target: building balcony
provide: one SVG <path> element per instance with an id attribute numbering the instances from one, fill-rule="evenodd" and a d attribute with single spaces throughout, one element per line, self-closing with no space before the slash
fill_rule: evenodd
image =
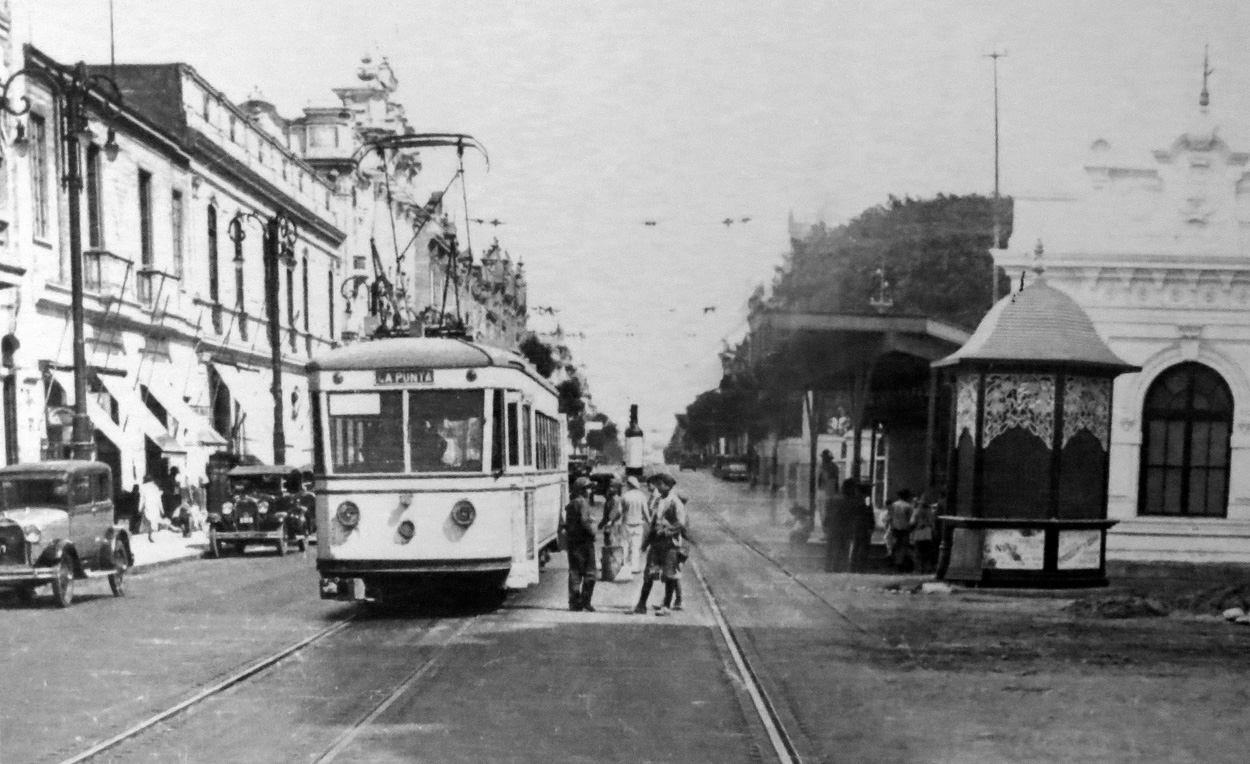
<path id="1" fill-rule="evenodd" d="M 90 249 L 83 252 L 84 291 L 96 295 L 102 299 L 125 299 L 127 290 L 131 281 L 131 271 L 134 266 L 133 261 L 104 249 Z"/>

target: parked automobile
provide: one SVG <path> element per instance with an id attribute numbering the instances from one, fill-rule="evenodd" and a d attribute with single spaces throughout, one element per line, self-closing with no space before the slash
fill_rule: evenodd
<path id="1" fill-rule="evenodd" d="M 111 470 L 104 463 L 82 460 L 64 460 L 12 465 L 0 469 L 0 587 L 14 590 L 22 603 L 33 603 L 37 588 L 50 584 L 56 605 L 67 608 L 73 601 L 75 580 L 107 577 L 114 596 L 124 595 L 126 574 L 132 563 L 129 530 L 115 521 Z"/>
<path id="2" fill-rule="evenodd" d="M 592 466 L 588 458 L 583 455 L 572 455 L 568 457 L 568 474 L 570 493 L 574 482 L 579 477 L 590 477 Z"/>
<path id="3" fill-rule="evenodd" d="M 600 464 L 594 466 L 589 475 L 592 485 L 592 494 L 607 495 L 610 486 L 613 480 L 623 480 L 622 476 L 623 472 L 616 469 L 608 465 Z"/>
<path id="4" fill-rule="evenodd" d="M 749 479 L 749 471 L 746 459 L 739 457 L 721 457 L 717 462 L 714 470 L 714 474 L 721 479 L 728 481 L 745 481 Z"/>
<path id="5" fill-rule="evenodd" d="M 694 455 L 685 455 L 680 458 L 679 465 L 679 470 L 697 470 L 699 466 L 698 458 Z"/>
<path id="6" fill-rule="evenodd" d="M 290 544 L 295 544 L 301 553 L 307 549 L 309 528 L 308 509 L 314 504 L 302 501 L 301 472 L 284 466 L 260 465 L 236 466 L 228 472 L 231 499 L 221 503 L 220 510 L 209 515 L 209 549 L 213 557 L 221 557 L 230 550 L 242 553 L 250 543 L 274 545 L 279 555 L 285 555 Z"/>

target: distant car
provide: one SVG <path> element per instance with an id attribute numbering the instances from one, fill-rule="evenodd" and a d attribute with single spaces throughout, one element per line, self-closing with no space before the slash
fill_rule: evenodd
<path id="1" fill-rule="evenodd" d="M 55 601 L 61 607 L 68 607 L 73 601 L 75 580 L 107 577 L 115 597 L 125 593 L 125 576 L 132 563 L 128 528 L 114 519 L 111 469 L 101 462 L 79 460 L 66 460 L 12 465 L 0 469 L 0 587 L 14 590 L 21 601 L 31 605 L 37 588 L 50 583 Z"/>
<path id="2" fill-rule="evenodd" d="M 717 477 L 727 481 L 745 481 L 749 479 L 749 470 L 745 459 L 726 459 L 717 464 L 716 471 Z"/>
<path id="3" fill-rule="evenodd" d="M 607 465 L 596 465 L 591 471 L 589 475 L 592 485 L 592 494 L 606 495 L 613 480 L 621 480 L 620 473 L 615 469 Z"/>
<path id="4" fill-rule="evenodd" d="M 568 459 L 568 476 L 570 491 L 573 484 L 578 477 L 590 477 L 592 467 L 588 459 L 584 456 L 570 456 Z"/>
<path id="5" fill-rule="evenodd" d="M 696 457 L 692 456 L 683 456 L 679 462 L 679 470 L 697 470 L 699 465 Z"/>
<path id="6" fill-rule="evenodd" d="M 290 544 L 295 544 L 301 553 L 307 549 L 310 526 L 309 512 L 315 505 L 300 487 L 301 472 L 284 466 L 251 465 L 236 467 L 228 471 L 231 499 L 223 502 L 218 512 L 209 514 L 209 550 L 213 557 L 222 557 L 229 549 L 243 553 L 247 545 L 260 543 L 274 545 L 279 555 L 285 555 Z"/>

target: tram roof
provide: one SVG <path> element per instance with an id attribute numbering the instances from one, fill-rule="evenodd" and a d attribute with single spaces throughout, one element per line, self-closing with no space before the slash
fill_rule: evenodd
<path id="1" fill-rule="evenodd" d="M 550 383 L 542 378 L 519 354 L 455 338 L 413 337 L 394 337 L 363 341 L 329 351 L 311 360 L 306 366 L 307 372 L 330 371 L 365 371 L 408 364 L 434 369 L 499 367 L 515 369 L 527 374 L 548 389 L 552 389 Z"/>

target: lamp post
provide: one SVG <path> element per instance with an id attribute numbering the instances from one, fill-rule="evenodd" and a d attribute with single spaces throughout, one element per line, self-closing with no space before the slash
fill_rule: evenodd
<path id="1" fill-rule="evenodd" d="M 93 459 L 95 451 L 92 426 L 86 411 L 87 386 L 83 303 L 84 295 L 80 200 L 83 183 L 80 151 L 96 138 L 89 125 L 87 102 L 93 98 L 107 104 L 113 114 L 120 110 L 122 94 L 115 81 L 102 74 L 90 74 L 82 61 L 70 69 L 25 67 L 11 75 L 0 90 L 0 110 L 20 118 L 30 112 L 32 104 L 28 96 L 22 95 L 15 106 L 9 91 L 19 78 L 39 83 L 47 88 L 59 105 L 59 135 L 65 170 L 63 182 L 67 192 L 68 220 L 70 244 L 72 354 L 74 381 L 74 406 L 70 457 L 77 459 Z M 110 125 L 103 154 L 112 162 L 119 152 L 114 129 Z"/>
<path id="2" fill-rule="evenodd" d="M 280 280 L 279 275 L 279 261 L 293 258 L 296 235 L 296 227 L 283 210 L 267 219 L 253 212 L 236 214 L 229 223 L 228 234 L 235 243 L 237 252 L 241 252 L 241 245 L 246 236 L 243 223 L 250 217 L 263 227 L 263 260 L 265 280 L 264 284 L 267 319 L 267 335 L 270 345 L 272 374 L 271 393 L 273 404 L 273 448 L 275 465 L 285 465 L 285 440 L 283 410 L 280 310 L 279 299 Z M 236 258 L 236 268 L 242 268 L 241 258 Z"/>

